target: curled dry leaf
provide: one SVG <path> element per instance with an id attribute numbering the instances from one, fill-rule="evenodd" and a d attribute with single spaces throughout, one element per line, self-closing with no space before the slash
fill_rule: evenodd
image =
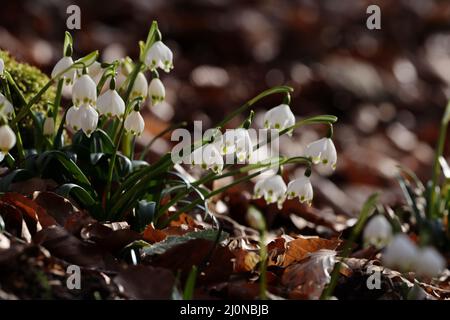
<path id="1" fill-rule="evenodd" d="M 234 272 L 238 273 L 243 272 L 248 272 L 253 271 L 256 266 L 259 262 L 260 258 L 258 254 L 254 252 L 245 250 L 243 249 L 236 249 L 232 251 L 232 252 L 235 258 L 233 259 L 234 263 Z"/>
<path id="2" fill-rule="evenodd" d="M 284 272 L 281 281 L 282 284 L 288 288 L 290 298 L 301 299 L 318 299 L 322 293 L 323 289 L 329 282 L 331 278 L 330 274 L 334 268 L 336 252 L 332 250 L 321 249 L 321 250 L 307 254 L 305 259 L 300 262 L 290 265 Z"/>

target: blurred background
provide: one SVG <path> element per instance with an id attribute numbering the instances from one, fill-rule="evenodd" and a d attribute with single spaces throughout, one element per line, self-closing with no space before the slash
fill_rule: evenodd
<path id="1" fill-rule="evenodd" d="M 408 167 L 423 179 L 429 178 L 431 165 L 441 116 L 450 94 L 450 1 L 446 0 L 347 0 L 343 1 L 329 0 L 140 0 L 105 1 L 71 0 L 2 0 L 0 15 L 0 47 L 9 51 L 18 59 L 40 67 L 48 74 L 61 55 L 68 5 L 75 4 L 81 8 L 81 30 L 73 30 L 75 58 L 97 49 L 101 49 L 101 59 L 106 61 L 127 55 L 137 58 L 139 40 L 144 40 L 152 20 L 158 20 L 164 41 L 174 52 L 174 70 L 169 74 L 161 73 L 167 92 L 167 101 L 146 112 L 146 134 L 143 139 L 149 139 L 170 124 L 185 120 L 202 120 L 206 128 L 255 95 L 271 86 L 285 84 L 295 88 L 292 103 L 293 112 L 300 117 L 324 113 L 338 115 L 339 121 L 335 128 L 335 141 L 338 151 L 338 167 L 334 174 L 326 179 L 314 174 L 316 198 L 315 206 L 348 215 L 355 213 L 369 194 L 376 190 L 383 190 L 383 202 L 393 205 L 399 201 L 399 190 L 395 177 L 398 173 L 398 164 Z M 324 135 L 327 129 L 319 126 L 299 129 L 291 140 L 282 140 L 281 149 L 286 154 L 300 154 L 306 144 Z M 381 7 L 381 30 L 367 30 L 367 6 L 375 4 Z M 258 104 L 256 109 L 259 113 L 280 103 L 282 97 L 273 97 Z M 167 151 L 168 143 L 162 140 L 154 147 L 161 152 Z"/>

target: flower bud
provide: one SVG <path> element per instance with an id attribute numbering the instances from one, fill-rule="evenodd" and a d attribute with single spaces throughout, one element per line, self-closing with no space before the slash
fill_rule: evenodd
<path id="1" fill-rule="evenodd" d="M 425 247 L 420 249 L 413 262 L 413 267 L 414 271 L 420 275 L 432 278 L 439 275 L 446 267 L 446 261 L 439 252 L 435 249 L 431 247 Z"/>
<path id="2" fill-rule="evenodd" d="M 387 247 L 383 253 L 382 257 L 382 261 L 384 265 L 390 268 L 398 268 L 402 271 L 409 271 L 415 259 L 418 252 L 415 245 L 407 235 L 403 234 L 397 234 L 392 241 Z"/>
<path id="3" fill-rule="evenodd" d="M 130 95 L 131 99 L 134 99 L 138 97 L 142 97 L 145 100 L 148 94 L 148 84 L 147 80 L 145 76 L 141 71 L 137 76 L 133 85 L 133 87 Z"/>

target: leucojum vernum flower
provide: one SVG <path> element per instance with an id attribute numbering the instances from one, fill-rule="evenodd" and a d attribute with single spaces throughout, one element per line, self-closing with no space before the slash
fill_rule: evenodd
<path id="1" fill-rule="evenodd" d="M 156 22 L 153 22 L 145 42 L 140 43 L 140 53 L 137 59 L 125 57 L 112 61 L 98 61 L 98 51 L 79 58 L 74 57 L 72 36 L 66 33 L 61 57 L 52 70 L 49 82 L 29 101 L 10 98 L 21 96 L 20 90 L 8 71 L 8 66 L 0 61 L 1 92 L 0 97 L 0 159 L 11 172 L 11 182 L 16 178 L 14 171 L 27 169 L 27 174 L 53 179 L 59 183 L 57 193 L 74 198 L 79 205 L 100 221 L 120 221 L 133 218 L 133 227 L 141 230 L 151 223 L 158 227 L 164 226 L 183 212 L 201 209 L 210 214 L 207 203 L 211 197 L 235 185 L 248 181 L 256 181 L 253 195 L 281 208 L 288 198 L 311 205 L 313 198 L 313 188 L 310 178 L 315 164 L 320 163 L 336 168 L 337 159 L 332 127 L 338 119 L 330 114 L 297 119 L 290 107 L 292 87 L 279 86 L 266 90 L 234 110 L 213 127 L 212 133 L 183 144 L 182 153 L 175 161 L 172 152 L 162 156 L 157 161 L 147 162 L 147 153 L 153 141 L 142 148 L 134 148 L 145 132 L 145 106 L 153 107 L 167 99 L 163 79 L 174 67 L 172 50 L 164 43 Z M 254 159 L 257 152 L 284 135 L 292 136 L 296 129 L 309 124 L 320 124 L 328 128 L 328 136 L 308 145 L 304 153 L 291 157 L 271 154 L 263 159 Z M 255 103 L 271 95 L 281 96 L 283 100 L 265 113 L 263 128 L 258 128 L 253 120 Z M 176 173 L 180 164 L 200 167 L 200 177 L 188 182 Z M 51 86 L 55 89 L 54 101 L 46 101 L 47 111 L 38 111 L 33 106 Z M 291 179 L 282 170 L 287 165 L 305 165 L 305 175 Z M 206 186 L 221 178 L 228 182 L 219 189 L 209 190 Z M 229 129 L 230 120 L 239 117 L 244 118 L 241 125 Z M 255 139 L 255 131 L 271 132 L 265 139 Z M 161 133 L 173 131 L 172 138 L 176 141 L 175 132 L 183 129 L 174 125 Z M 63 89 L 72 92 L 69 101 L 62 98 Z M 30 121 L 31 126 L 17 125 Z M 24 133 L 27 129 L 34 134 Z M 193 192 L 198 196 L 192 198 Z"/>

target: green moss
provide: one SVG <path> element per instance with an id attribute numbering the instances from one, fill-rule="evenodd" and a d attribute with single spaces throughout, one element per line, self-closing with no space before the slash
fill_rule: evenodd
<path id="1" fill-rule="evenodd" d="M 0 58 L 4 60 L 5 68 L 11 75 L 17 84 L 28 102 L 50 79 L 47 76 L 37 68 L 25 63 L 21 63 L 17 61 L 6 51 L 0 50 Z M 40 111 L 45 113 L 47 109 L 47 102 L 51 102 L 54 101 L 55 93 L 55 88 L 51 87 L 33 107 L 33 111 Z M 17 104 L 13 101 L 13 105 L 17 106 Z M 14 101 L 18 98 L 13 96 Z"/>

